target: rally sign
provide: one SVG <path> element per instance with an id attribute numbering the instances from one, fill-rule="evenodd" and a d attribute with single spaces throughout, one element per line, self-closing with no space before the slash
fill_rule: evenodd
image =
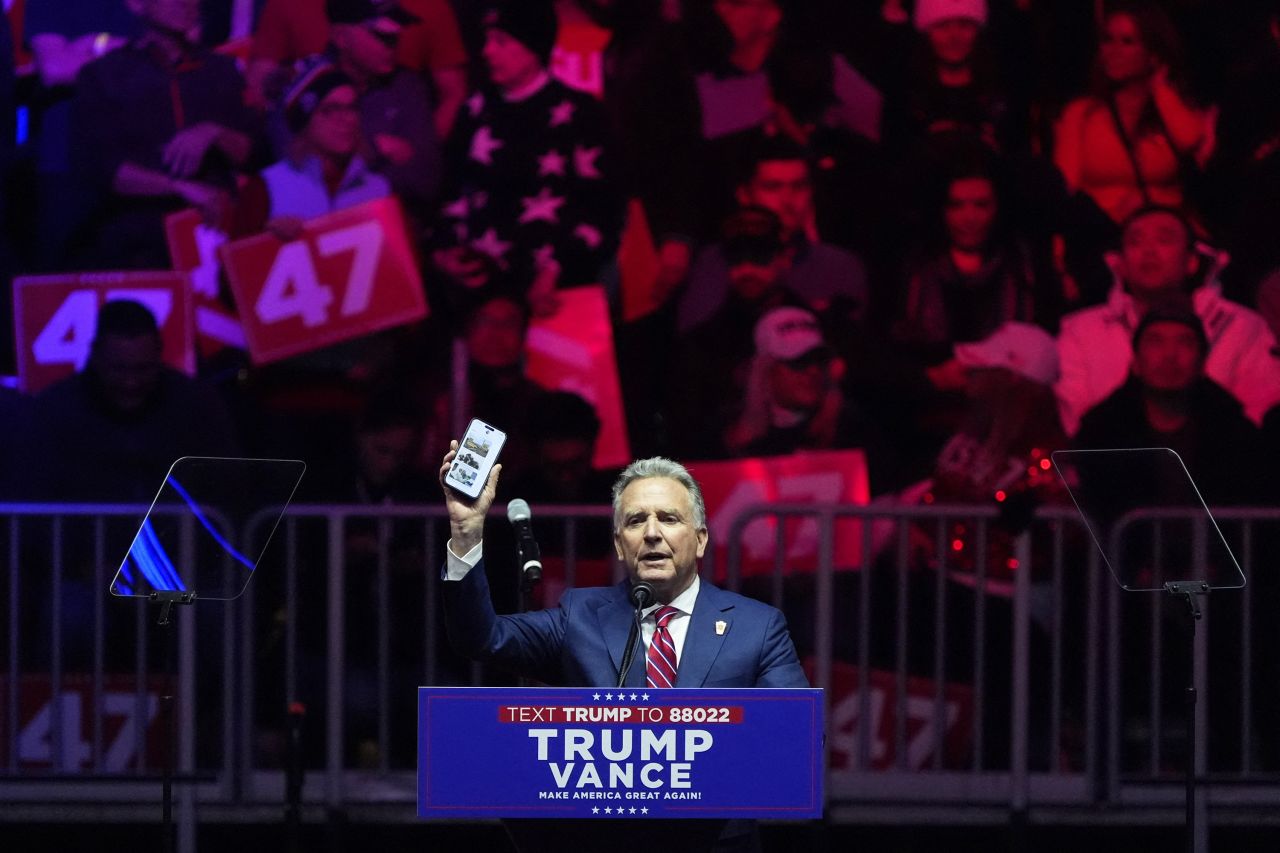
<path id="1" fill-rule="evenodd" d="M 717 581 L 724 578 L 730 538 L 734 538 L 734 525 L 740 515 L 757 505 L 776 503 L 817 505 L 826 504 L 868 504 L 870 491 L 865 455 L 861 450 L 800 452 L 791 456 L 690 463 L 689 468 L 700 483 L 706 504 L 712 545 L 716 548 Z M 818 566 L 820 527 L 816 514 L 806 514 L 783 521 L 768 513 L 755 518 L 738 532 L 741 574 L 746 577 L 773 573 L 778 556 L 787 570 L 812 571 Z M 834 558 L 836 567 L 855 567 L 861 563 L 862 521 L 841 518 L 834 523 Z M 777 525 L 784 525 L 780 539 Z"/>
<path id="2" fill-rule="evenodd" d="M 188 273 L 191 285 L 197 341 L 202 355 L 210 356 L 229 346 L 242 350 L 246 346 L 243 328 L 234 311 L 223 303 L 220 297 L 221 265 L 218 255 L 219 248 L 228 241 L 223 230 L 206 226 L 200 213 L 192 208 L 166 216 L 164 225 L 173 269 Z"/>
<path id="3" fill-rule="evenodd" d="M 939 685 L 933 680 L 916 676 L 906 676 L 900 693 L 897 673 L 871 668 L 867 673 L 867 719 L 862 719 L 863 705 L 859 667 L 836 661 L 832 667 L 831 708 L 830 768 L 833 773 L 852 772 L 857 768 L 863 727 L 867 729 L 867 770 L 887 770 L 899 766 L 915 771 L 937 766 L 949 769 L 963 769 L 972 756 L 974 715 L 973 687 L 968 684 L 952 682 Z M 806 659 L 804 667 L 812 680 L 814 673 L 814 660 Z M 897 736 L 900 729 L 904 737 L 900 752 Z"/>
<path id="4" fill-rule="evenodd" d="M 140 685 L 133 675 L 107 673 L 102 676 L 101 691 L 95 693 L 95 682 L 89 674 L 63 674 L 56 700 L 49 674 L 23 673 L 17 684 L 16 725 L 10 730 L 6 705 L 0 705 L 0 731 L 16 731 L 12 756 L 8 751 L 8 738 L 0 738 L 0 764 L 12 764 L 23 770 L 54 770 L 64 773 L 87 772 L 99 767 L 106 772 L 160 768 L 163 755 L 163 733 L 158 721 L 160 688 L 159 677 Z M 0 695 L 9 695 L 9 682 L 0 676 Z"/>
<path id="5" fill-rule="evenodd" d="M 823 805 L 823 692 L 815 689 L 779 689 L 423 688 L 419 688 L 418 816 L 424 817 L 541 817 L 598 819 L 743 818 L 807 819 L 821 817 Z"/>
<path id="6" fill-rule="evenodd" d="M 418 266 L 407 235 L 400 205 L 395 199 L 380 199 L 306 221 L 301 239 L 285 243 L 269 232 L 223 245 L 219 250 L 241 317 L 252 361 L 265 364 L 424 318 L 428 310 Z"/>
<path id="7" fill-rule="evenodd" d="M 164 271 L 160 272 L 111 272 L 22 277 L 14 279 L 13 285 L 18 374 L 21 389 L 31 394 L 75 373 L 85 366 L 96 330 L 98 311 L 105 302 L 113 300 L 133 300 L 147 307 L 155 316 L 162 338 L 164 363 L 192 375 L 195 371 L 193 314 L 187 278 L 183 273 Z"/>
<path id="8" fill-rule="evenodd" d="M 533 320 L 526 337 L 526 376 L 547 389 L 574 392 L 591 403 L 602 423 L 593 461 L 595 468 L 608 468 L 627 464 L 631 459 L 616 360 L 613 333 L 606 296 L 601 286 L 568 288 L 558 292 L 562 305 L 552 317 Z"/>
<path id="9" fill-rule="evenodd" d="M 605 88 L 604 53 L 611 39 L 611 32 L 592 23 L 567 23 L 561 25 L 549 64 L 549 69 L 552 76 L 570 88 L 592 95 L 598 99 L 603 97 Z"/>

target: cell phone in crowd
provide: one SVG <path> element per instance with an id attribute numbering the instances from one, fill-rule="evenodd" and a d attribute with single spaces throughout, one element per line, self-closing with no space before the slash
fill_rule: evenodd
<path id="1" fill-rule="evenodd" d="M 478 419 L 471 419 L 452 464 L 445 477 L 445 483 L 468 498 L 475 499 L 482 490 L 506 440 L 506 433 Z"/>

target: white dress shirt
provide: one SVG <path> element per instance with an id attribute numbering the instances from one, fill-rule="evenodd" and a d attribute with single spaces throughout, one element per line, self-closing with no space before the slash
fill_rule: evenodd
<path id="1" fill-rule="evenodd" d="M 668 629 L 677 655 L 677 666 L 681 658 L 690 620 L 700 588 L 700 578 L 695 574 L 692 583 L 669 604 L 681 611 L 668 622 Z M 482 557 L 482 542 L 473 547 L 465 556 L 459 556 L 454 553 L 451 541 L 446 546 L 447 560 L 445 581 L 461 581 Z M 656 628 L 656 611 L 663 605 L 655 603 L 644 610 L 641 628 L 646 653 Z"/>

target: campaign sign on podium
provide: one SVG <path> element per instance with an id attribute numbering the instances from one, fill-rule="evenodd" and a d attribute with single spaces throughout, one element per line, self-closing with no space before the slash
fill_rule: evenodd
<path id="1" fill-rule="evenodd" d="M 424 687 L 419 688 L 418 815 L 433 818 L 463 817 L 584 819 L 761 818 L 802 820 L 821 817 L 823 809 L 823 691 L 816 689 L 724 689 L 470 688 Z"/>
<path id="2" fill-rule="evenodd" d="M 424 318 L 428 311 L 418 265 L 407 235 L 399 203 L 393 199 L 379 199 L 305 221 L 301 238 L 286 244 L 268 232 L 224 245 L 218 250 L 238 306 L 251 357 L 256 364 L 267 363 Z"/>

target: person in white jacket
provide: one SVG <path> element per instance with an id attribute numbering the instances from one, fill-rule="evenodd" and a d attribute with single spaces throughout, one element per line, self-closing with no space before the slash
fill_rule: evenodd
<path id="1" fill-rule="evenodd" d="M 1061 376 L 1055 387 L 1062 423 L 1069 436 L 1075 435 L 1084 413 L 1122 385 L 1128 376 L 1133 356 L 1131 342 L 1135 328 L 1149 306 L 1174 292 L 1185 292 L 1192 286 L 1204 255 L 1198 252 L 1189 222 L 1176 209 L 1149 205 L 1132 215 L 1124 226 L 1120 251 L 1107 258 L 1117 278 L 1105 304 L 1076 311 L 1063 318 L 1058 341 Z M 1216 276 L 1223 262 L 1213 259 L 1216 266 L 1191 293 L 1193 309 L 1204 325 L 1210 344 L 1204 372 L 1243 403 L 1247 415 L 1256 425 L 1273 405 L 1280 402 L 1280 361 L 1275 354 L 1276 340 L 1264 319 L 1257 312 L 1223 297 Z"/>

